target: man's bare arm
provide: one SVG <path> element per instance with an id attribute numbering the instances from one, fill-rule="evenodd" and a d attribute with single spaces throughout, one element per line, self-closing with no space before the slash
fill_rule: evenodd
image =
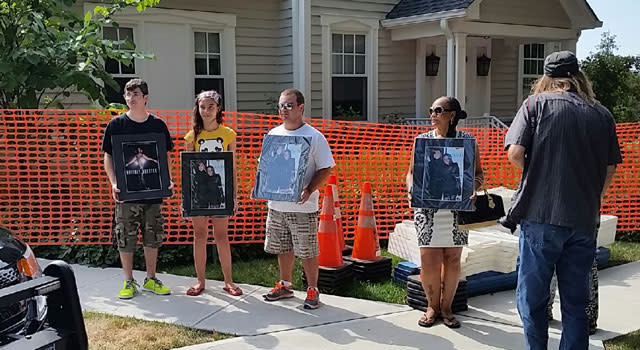
<path id="1" fill-rule="evenodd" d="M 612 182 L 614 175 L 616 171 L 616 165 L 610 165 L 607 167 L 607 171 L 603 188 L 601 194 L 601 199 L 605 197 L 604 196 L 607 190 L 610 186 Z"/>
<path id="2" fill-rule="evenodd" d="M 322 184 L 326 182 L 331 172 L 331 167 L 328 168 L 320 169 L 314 175 L 311 181 L 307 187 L 302 191 L 301 197 L 300 204 L 305 203 L 313 192 Z"/>
<path id="3" fill-rule="evenodd" d="M 520 145 L 510 145 L 508 149 L 508 158 L 511 163 L 517 167 L 522 170 L 524 168 L 525 162 L 525 153 L 526 149 L 524 146 Z"/>

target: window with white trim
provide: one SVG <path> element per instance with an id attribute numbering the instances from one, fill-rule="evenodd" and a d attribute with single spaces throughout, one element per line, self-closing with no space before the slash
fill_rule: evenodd
<path id="1" fill-rule="evenodd" d="M 105 71 L 111 75 L 121 88 L 117 91 L 108 86 L 105 88 L 107 89 L 106 98 L 109 103 L 116 103 L 125 104 L 125 100 L 123 96 L 124 88 L 127 82 L 133 78 L 137 78 L 136 71 L 135 60 L 131 61 L 130 65 L 127 65 L 111 58 L 106 58 L 105 63 Z M 121 27 L 103 27 L 103 38 L 106 39 L 116 41 L 122 41 L 123 43 L 119 44 L 117 48 L 134 51 L 135 46 L 134 35 L 134 31 L 132 27 Z"/>
<path id="2" fill-rule="evenodd" d="M 523 44 L 522 66 L 523 65 L 520 85 L 522 93 L 522 100 L 523 100 L 530 95 L 532 86 L 535 82 L 544 73 L 543 66 L 544 68 L 545 50 L 545 44 L 539 43 Z"/>
<path id="3" fill-rule="evenodd" d="M 221 37 L 220 33 L 214 32 L 200 32 L 196 31 L 194 34 L 194 57 L 195 77 L 194 82 L 195 86 L 194 90 L 196 94 L 206 90 L 215 90 L 223 96 L 223 104 L 224 102 L 224 78 L 222 74 L 221 53 Z"/>
<path id="4" fill-rule="evenodd" d="M 366 59 L 366 47 L 365 43 L 366 35 L 354 34 L 332 33 L 331 63 L 332 79 L 332 113 L 333 119 L 352 120 L 367 120 L 367 77 L 365 65 Z"/>

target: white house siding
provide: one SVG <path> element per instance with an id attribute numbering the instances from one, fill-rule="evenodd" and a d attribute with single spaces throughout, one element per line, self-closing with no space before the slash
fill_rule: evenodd
<path id="1" fill-rule="evenodd" d="M 480 5 L 480 20 L 483 22 L 490 22 L 527 25 L 543 26 L 565 28 L 569 28 L 571 23 L 569 18 L 562 6 L 559 0 L 538 0 L 534 1 L 528 0 L 483 0 Z"/>
<path id="2" fill-rule="evenodd" d="M 197 0 L 164 0 L 159 4 L 160 8 L 216 12 L 236 15 L 236 57 L 237 101 L 238 111 L 252 112 L 267 110 L 266 101 L 271 95 L 276 95 L 280 87 L 279 82 L 282 67 L 281 28 L 286 20 L 281 20 L 283 10 L 281 5 L 285 1 L 273 0 L 254 1 L 250 0 L 217 1 Z"/>
<path id="3" fill-rule="evenodd" d="M 236 16 L 235 38 L 236 42 L 237 111 L 256 112 L 268 111 L 267 99 L 276 97 L 280 89 L 291 84 L 292 80 L 291 55 L 291 21 L 290 16 L 291 0 L 265 0 L 261 1 L 245 0 L 224 1 L 220 0 L 211 1 L 203 0 L 163 0 L 156 8 L 231 14 Z M 173 52 L 166 68 L 167 72 L 174 71 L 181 66 L 189 66 L 193 57 L 193 53 L 184 51 Z M 67 107 L 78 108 L 86 106 L 86 100 L 79 94 L 68 99 Z M 181 109 L 190 108 L 192 103 L 191 96 L 188 100 L 174 101 L 171 106 L 164 104 L 163 108 Z M 151 95 L 159 89 L 188 89 L 192 86 L 157 86 L 151 85 Z M 156 64 L 160 61 L 168 62 L 164 57 L 157 57 L 156 61 L 140 62 L 136 67 L 146 64 Z M 78 11 L 83 12 L 83 3 L 96 1 L 84 1 L 76 4 Z M 160 49 L 151 49 L 158 56 Z M 193 75 L 193 71 L 184 73 Z M 149 107 L 154 108 L 153 101 Z"/>
<path id="4" fill-rule="evenodd" d="M 379 54 L 378 65 L 379 69 L 378 82 L 378 108 L 379 120 L 382 121 L 384 116 L 391 113 L 397 113 L 403 115 L 415 116 L 416 70 L 416 56 L 415 52 L 416 48 L 415 40 L 395 41 L 391 41 L 391 33 L 387 30 L 381 29 L 379 33 Z"/>
<path id="5" fill-rule="evenodd" d="M 380 27 L 378 34 L 378 116 L 380 121 L 384 115 L 392 112 L 403 113 L 413 113 L 415 109 L 414 105 L 415 93 L 415 41 L 397 42 L 392 42 L 389 32 Z M 346 17 L 353 17 L 382 19 L 393 7 L 400 0 L 312 0 L 311 7 L 311 113 L 312 117 L 322 117 L 322 51 L 332 49 L 322 47 L 322 30 L 320 21 L 321 15 L 336 15 Z"/>
<path id="6" fill-rule="evenodd" d="M 506 39 L 492 39 L 492 45 L 491 78 L 491 114 L 499 118 L 504 121 L 510 122 L 513 118 L 517 109 L 518 83 L 518 64 L 519 44 L 517 41 Z"/>

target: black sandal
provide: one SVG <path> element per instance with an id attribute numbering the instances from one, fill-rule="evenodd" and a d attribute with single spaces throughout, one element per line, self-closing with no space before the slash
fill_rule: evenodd
<path id="1" fill-rule="evenodd" d="M 428 328 L 433 326 L 435 323 L 437 319 L 437 315 L 434 314 L 432 317 L 428 317 L 426 313 L 426 311 L 419 320 L 418 323 L 419 326 Z"/>
<path id="2" fill-rule="evenodd" d="M 453 316 L 449 317 L 451 318 L 442 317 L 443 322 L 447 327 L 453 329 L 462 327 L 459 321 Z"/>

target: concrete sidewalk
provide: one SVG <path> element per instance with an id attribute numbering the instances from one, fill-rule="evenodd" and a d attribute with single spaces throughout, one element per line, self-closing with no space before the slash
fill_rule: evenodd
<path id="1" fill-rule="evenodd" d="M 194 278 L 161 274 L 159 278 L 174 291 L 170 296 L 159 296 L 143 292 L 128 301 L 117 299 L 117 293 L 122 284 L 121 270 L 115 268 L 101 269 L 73 264 L 83 309 L 178 324 L 203 329 L 239 335 L 235 338 L 183 348 L 191 350 L 218 349 L 347 349 L 519 349 L 523 348 L 523 337 L 512 291 L 477 297 L 469 299 L 469 311 L 457 315 L 463 326 L 454 331 L 439 323 L 428 329 L 416 326 L 421 313 L 404 305 L 392 304 L 321 294 L 322 308 L 312 311 L 301 308 L 305 293 L 297 292 L 294 298 L 273 303 L 264 302 L 262 296 L 269 288 L 240 284 L 246 294 L 240 297 L 231 297 L 222 290 L 223 283 L 219 281 L 207 281 L 207 290 L 199 297 L 190 297 L 184 293 Z M 591 349 L 603 349 L 602 341 L 640 328 L 640 322 L 633 320 L 640 312 L 640 261 L 600 272 L 600 306 L 599 331 L 591 340 Z M 560 335 L 560 321 L 552 321 L 549 348 L 557 348 Z M 140 281 L 144 278 L 144 272 L 134 271 L 135 278 Z M 554 314 L 559 318 L 559 303 L 556 302 Z"/>

